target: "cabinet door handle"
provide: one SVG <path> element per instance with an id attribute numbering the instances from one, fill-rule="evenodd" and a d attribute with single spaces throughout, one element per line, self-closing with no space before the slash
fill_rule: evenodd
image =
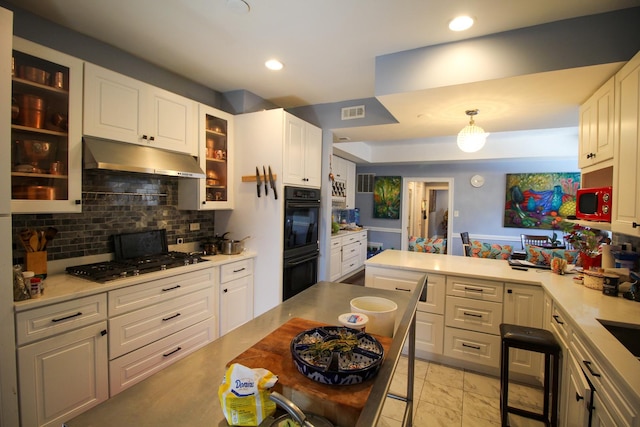
<path id="1" fill-rule="evenodd" d="M 636 228 L 640 226 L 640 224 L 636 223 L 638 222 L 633 222 L 632 225 L 633 228 Z"/>
<path id="2" fill-rule="evenodd" d="M 181 315 L 181 313 L 176 313 L 175 315 L 165 318 L 161 319 L 164 321 L 167 321 L 175 318 Z"/>
<path id="3" fill-rule="evenodd" d="M 177 289 L 181 287 L 180 285 L 176 285 L 176 286 L 168 288 L 162 288 L 162 291 L 165 292 Z"/>
<path id="4" fill-rule="evenodd" d="M 163 354 L 163 357 L 167 357 L 171 356 L 171 355 L 176 353 L 181 350 L 181 347 L 177 347 L 176 349 L 168 353 Z"/>
<path id="5" fill-rule="evenodd" d="M 154 141 L 155 139 L 155 137 L 154 136 L 150 136 L 149 139 L 150 141 Z"/>
<path id="6" fill-rule="evenodd" d="M 600 377 L 601 375 L 600 373 L 593 371 L 593 369 L 591 367 L 592 362 L 591 361 L 583 360 L 583 363 L 589 371 L 594 377 Z"/>
<path id="7" fill-rule="evenodd" d="M 146 140 L 148 139 L 147 135 L 143 135 L 142 134 L 141 139 Z"/>
<path id="8" fill-rule="evenodd" d="M 575 397 L 577 402 L 578 402 L 583 399 L 585 398 L 582 396 L 577 392 L 576 391 Z"/>
<path id="9" fill-rule="evenodd" d="M 58 322 L 70 319 L 76 317 L 81 316 L 82 314 L 82 312 L 78 312 L 75 314 L 71 315 L 60 318 L 53 318 L 51 321 L 55 323 Z"/>
<path id="10" fill-rule="evenodd" d="M 247 268 L 242 267 L 244 268 L 241 268 L 237 270 L 233 270 L 233 273 L 237 273 L 245 270 Z"/>
<path id="11" fill-rule="evenodd" d="M 483 292 L 483 289 L 479 288 L 474 288 L 465 286 L 464 289 L 465 291 L 482 292 Z"/>
<path id="12" fill-rule="evenodd" d="M 411 292 L 411 290 L 409 289 L 400 288 L 396 287 L 395 289 L 400 291 Z"/>
<path id="13" fill-rule="evenodd" d="M 229 290 L 225 288 L 224 290 L 223 288 L 223 293 L 227 293 L 228 291 Z"/>
<path id="14" fill-rule="evenodd" d="M 463 315 L 466 316 L 474 317 L 478 318 L 482 318 L 483 316 L 478 314 L 466 312 L 463 312 Z"/>
<path id="15" fill-rule="evenodd" d="M 467 344 L 466 343 L 462 343 L 463 348 L 464 347 L 471 348 L 476 350 L 480 350 L 480 346 L 476 346 Z"/>
<path id="16" fill-rule="evenodd" d="M 102 336 L 108 335 L 106 334 L 108 333 L 106 329 L 104 331 L 103 329 L 100 333 L 101 337 Z"/>
<path id="17" fill-rule="evenodd" d="M 557 323 L 561 325 L 565 324 L 564 323 L 563 321 L 559 320 L 559 315 L 554 315 L 552 316 L 553 318 L 556 322 Z"/>

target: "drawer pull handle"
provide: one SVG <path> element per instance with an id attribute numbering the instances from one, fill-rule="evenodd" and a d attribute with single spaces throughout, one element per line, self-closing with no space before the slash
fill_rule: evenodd
<path id="1" fill-rule="evenodd" d="M 75 314 L 60 318 L 56 318 L 52 319 L 52 322 L 58 322 L 70 319 L 76 317 L 81 316 L 82 314 L 82 312 L 78 312 Z"/>
<path id="2" fill-rule="evenodd" d="M 483 292 L 483 289 L 479 288 L 475 288 L 464 286 L 465 291 L 482 292 Z"/>
<path id="3" fill-rule="evenodd" d="M 105 330 L 107 329 L 103 330 L 100 332 L 101 336 L 103 336 L 107 335 L 107 330 Z"/>
<path id="4" fill-rule="evenodd" d="M 476 350 L 480 350 L 480 346 L 470 345 L 471 344 L 462 343 L 463 348 L 464 347 L 471 348 Z"/>
<path id="5" fill-rule="evenodd" d="M 600 373 L 593 371 L 593 369 L 591 367 L 592 362 L 591 361 L 583 360 L 583 363 L 589 371 L 594 377 L 600 377 L 601 375 Z"/>
<path id="6" fill-rule="evenodd" d="M 565 323 L 564 322 L 560 320 L 559 319 L 559 315 L 554 315 L 552 316 L 553 318 L 556 322 L 557 323 L 561 325 Z"/>
<path id="7" fill-rule="evenodd" d="M 167 321 L 177 317 L 181 315 L 180 313 L 176 313 L 175 315 L 165 318 L 162 319 L 163 321 Z"/>
<path id="8" fill-rule="evenodd" d="M 578 394 L 580 393 L 576 392 L 575 397 L 577 402 L 578 402 L 583 399 L 584 399 L 584 397 Z"/>
<path id="9" fill-rule="evenodd" d="M 181 347 L 177 347 L 176 349 L 168 353 L 164 354 L 163 353 L 163 357 L 167 357 L 171 356 L 171 355 L 176 353 L 181 350 Z"/>
<path id="10" fill-rule="evenodd" d="M 410 290 L 408 289 L 400 288 L 396 287 L 395 289 L 401 291 L 410 292 Z"/>
<path id="11" fill-rule="evenodd" d="M 233 273 L 237 273 L 245 270 L 247 268 L 242 267 L 244 268 L 241 268 L 237 270 L 233 270 Z"/>
<path id="12" fill-rule="evenodd" d="M 176 286 L 168 288 L 163 288 L 162 291 L 165 292 L 177 289 L 181 287 L 180 285 L 176 285 Z"/>
<path id="13" fill-rule="evenodd" d="M 466 316 L 474 317 L 478 318 L 482 318 L 482 315 L 473 313 L 465 312 L 463 312 L 463 315 Z"/>

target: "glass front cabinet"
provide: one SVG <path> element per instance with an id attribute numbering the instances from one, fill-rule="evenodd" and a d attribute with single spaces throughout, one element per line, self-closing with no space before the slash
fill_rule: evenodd
<path id="1" fill-rule="evenodd" d="M 81 162 L 82 88 L 82 61 L 14 36 L 12 68 L 11 151 L 11 209 L 13 213 L 81 212 L 81 190 L 82 168 Z"/>
<path id="2" fill-rule="evenodd" d="M 200 210 L 233 209 L 233 170 L 232 166 L 233 154 L 233 119 L 232 115 L 200 103 L 199 108 L 198 156 L 200 167 L 205 171 L 206 177 L 202 179 L 195 179 L 183 178 L 179 180 L 179 208 L 187 210 Z"/>

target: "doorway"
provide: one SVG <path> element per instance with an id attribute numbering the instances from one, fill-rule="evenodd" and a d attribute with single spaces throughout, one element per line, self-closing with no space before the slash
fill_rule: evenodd
<path id="1" fill-rule="evenodd" d="M 402 235 L 401 240 L 401 250 L 408 250 L 409 236 L 429 238 L 438 237 L 447 239 L 447 254 L 451 253 L 452 218 L 453 208 L 453 178 L 403 177 L 401 220 Z"/>

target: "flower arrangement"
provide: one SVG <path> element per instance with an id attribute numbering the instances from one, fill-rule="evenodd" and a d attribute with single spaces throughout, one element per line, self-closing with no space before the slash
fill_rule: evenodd
<path id="1" fill-rule="evenodd" d="M 599 246 L 603 237 L 591 228 L 567 222 L 563 222 L 563 231 L 568 234 L 564 236 L 565 241 L 577 250 L 591 257 L 597 256 L 599 252 Z"/>

